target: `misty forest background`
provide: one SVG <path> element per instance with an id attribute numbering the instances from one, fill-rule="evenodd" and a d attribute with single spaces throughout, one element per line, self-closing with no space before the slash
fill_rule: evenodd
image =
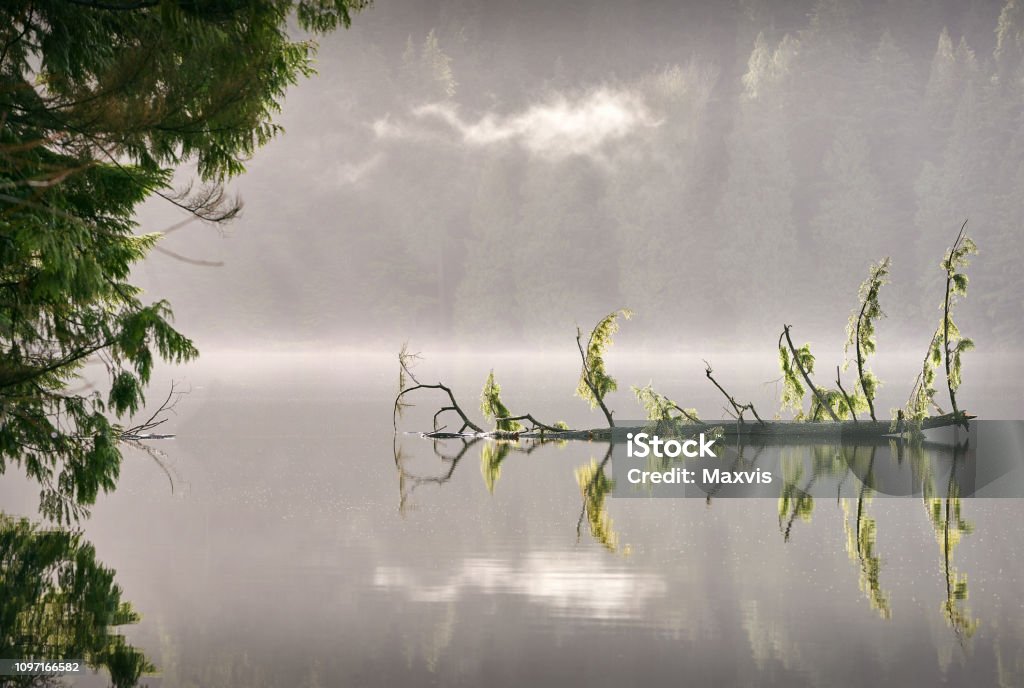
<path id="1" fill-rule="evenodd" d="M 953 1 L 745 1 L 720 3 L 379 0 L 346 31 L 322 39 L 317 76 L 290 90 L 281 121 L 287 132 L 258 153 L 234 188 L 246 202 L 245 214 L 225 234 L 195 224 L 169 234 L 161 247 L 205 266 L 154 254 L 137 272 L 151 296 L 171 299 L 182 331 L 203 341 L 245 342 L 271 331 L 278 341 L 361 345 L 413 339 L 441 344 L 571 344 L 575 322 L 587 327 L 614 307 L 629 306 L 639 315 L 629 328 L 641 341 L 772 350 L 783 321 L 797 325 L 797 337 L 838 340 L 870 261 L 893 256 L 892 284 L 881 297 L 889 317 L 883 336 L 913 342 L 922 353 L 939 317 L 942 257 L 965 217 L 981 251 L 971 267 L 971 294 L 959 313 L 960 326 L 985 349 L 1017 348 L 1024 334 L 1021 230 L 1024 216 L 1024 2 Z M 180 220 L 155 203 L 142 211 L 143 230 L 156 230 Z"/>

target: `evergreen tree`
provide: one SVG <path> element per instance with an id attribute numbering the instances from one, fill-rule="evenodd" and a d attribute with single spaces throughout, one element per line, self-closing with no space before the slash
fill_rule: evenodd
<path id="1" fill-rule="evenodd" d="M 170 306 L 163 301 L 147 305 L 129 279 L 132 265 L 141 260 L 160 238 L 155 234 L 135 234 L 134 211 L 148 196 L 160 196 L 207 221 L 227 221 L 240 209 L 226 197 L 220 183 L 244 170 L 243 161 L 280 130 L 273 120 L 286 88 L 311 71 L 312 42 L 289 40 L 285 29 L 293 16 L 306 31 L 323 32 L 346 24 L 361 2 L 268 0 L 239 4 L 173 2 L 33 2 L 17 0 L 0 6 L 0 173 L 0 468 L 13 459 L 43 484 L 43 508 L 51 516 L 66 520 L 79 512 L 57 505 L 64 494 L 76 505 L 91 505 L 100 489 L 111 490 L 120 462 L 117 426 L 110 420 L 139 410 L 157 357 L 178 363 L 196 357 L 195 346 L 172 327 Z M 101 360 L 109 374 L 107 394 L 84 395 L 71 390 L 86 360 Z M 170 187 L 173 168 L 194 162 L 202 185 L 192 193 L 175 193 Z"/>
<path id="2" fill-rule="evenodd" d="M 442 48 L 436 31 L 431 29 L 418 48 L 410 35 L 407 39 L 406 46 L 402 56 L 402 92 L 411 100 L 423 100 L 430 101 L 451 99 L 456 95 L 457 84 L 452 68 L 452 60 Z"/>

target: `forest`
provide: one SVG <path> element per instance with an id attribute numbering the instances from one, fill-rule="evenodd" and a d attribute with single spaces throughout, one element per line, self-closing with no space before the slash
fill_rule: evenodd
<path id="1" fill-rule="evenodd" d="M 479 340 L 506 345 L 549 343 L 562 338 L 566 324 L 595 322 L 611 304 L 628 304 L 639 313 L 632 330 L 640 340 L 680 342 L 682 333 L 719 346 L 760 348 L 775 338 L 777 325 L 798 307 L 799 322 L 816 331 L 841 332 L 847 297 L 861 281 L 864 264 L 891 254 L 894 298 L 888 325 L 896 339 L 930 327 L 941 286 L 937 257 L 966 217 L 979 244 L 976 302 L 964 321 L 993 349 L 1015 349 L 1021 335 L 1020 230 L 1024 212 L 1024 9 L 1018 1 L 965 3 L 735 2 L 708 7 L 640 5 L 625 18 L 615 3 L 549 6 L 528 1 L 516 12 L 465 0 L 379 6 L 340 40 L 323 38 L 317 65 L 320 76 L 292 90 L 281 120 L 300 156 L 269 145 L 236 186 L 247 206 L 227 241 L 198 227 L 167 238 L 166 247 L 223 266 L 200 267 L 158 257 L 139 271 L 145 286 L 176 304 L 180 322 L 229 340 L 273 328 L 283 339 L 359 345 L 416 335 L 417 340 L 467 346 Z M 213 291 L 221 305 L 215 333 L 199 313 Z M 294 178 L 310 180 L 300 196 L 279 192 Z M 330 137 L 319 135 L 323 116 L 334 123 Z M 570 24 L 575 41 L 554 41 Z"/>

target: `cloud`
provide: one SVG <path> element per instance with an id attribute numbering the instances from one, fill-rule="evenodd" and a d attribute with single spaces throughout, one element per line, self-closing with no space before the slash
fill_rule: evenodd
<path id="1" fill-rule="evenodd" d="M 462 118 L 455 106 L 445 103 L 428 104 L 412 110 L 413 121 L 401 123 L 386 117 L 373 122 L 374 133 L 380 138 L 424 140 L 454 135 L 460 143 L 474 148 L 508 144 L 519 145 L 534 154 L 555 158 L 577 155 L 597 155 L 607 143 L 625 138 L 643 129 L 658 126 L 659 122 L 651 113 L 640 95 L 631 91 L 600 88 L 574 100 L 560 94 L 517 113 L 506 115 L 487 113 L 474 121 Z M 441 125 L 441 131 L 429 128 L 430 123 Z"/>
<path id="2" fill-rule="evenodd" d="M 356 162 L 343 162 L 336 165 L 334 172 L 334 180 L 338 186 L 343 186 L 352 185 L 357 183 L 379 166 L 383 159 L 383 155 L 380 152 L 372 155 L 364 160 Z"/>

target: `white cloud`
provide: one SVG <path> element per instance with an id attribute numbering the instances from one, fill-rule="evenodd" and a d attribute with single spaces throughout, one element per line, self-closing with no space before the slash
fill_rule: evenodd
<path id="1" fill-rule="evenodd" d="M 557 158 L 575 155 L 597 155 L 605 144 L 622 139 L 643 129 L 658 126 L 659 122 L 651 113 L 640 95 L 631 91 L 600 88 L 574 100 L 560 94 L 511 115 L 487 113 L 474 121 L 462 118 L 455 106 L 443 102 L 421 106 L 412 111 L 413 122 L 393 122 L 388 116 L 373 123 L 373 129 L 378 138 L 430 139 L 440 135 L 424 126 L 433 123 L 441 124 L 448 135 L 454 134 L 459 142 L 469 146 L 482 147 L 503 144 L 520 145 L 534 154 Z"/>
<path id="2" fill-rule="evenodd" d="M 334 180 L 338 186 L 343 186 L 352 185 L 357 183 L 379 166 L 383 159 L 383 155 L 380 152 L 372 155 L 364 160 L 356 162 L 342 162 L 336 165 L 334 171 Z"/>

